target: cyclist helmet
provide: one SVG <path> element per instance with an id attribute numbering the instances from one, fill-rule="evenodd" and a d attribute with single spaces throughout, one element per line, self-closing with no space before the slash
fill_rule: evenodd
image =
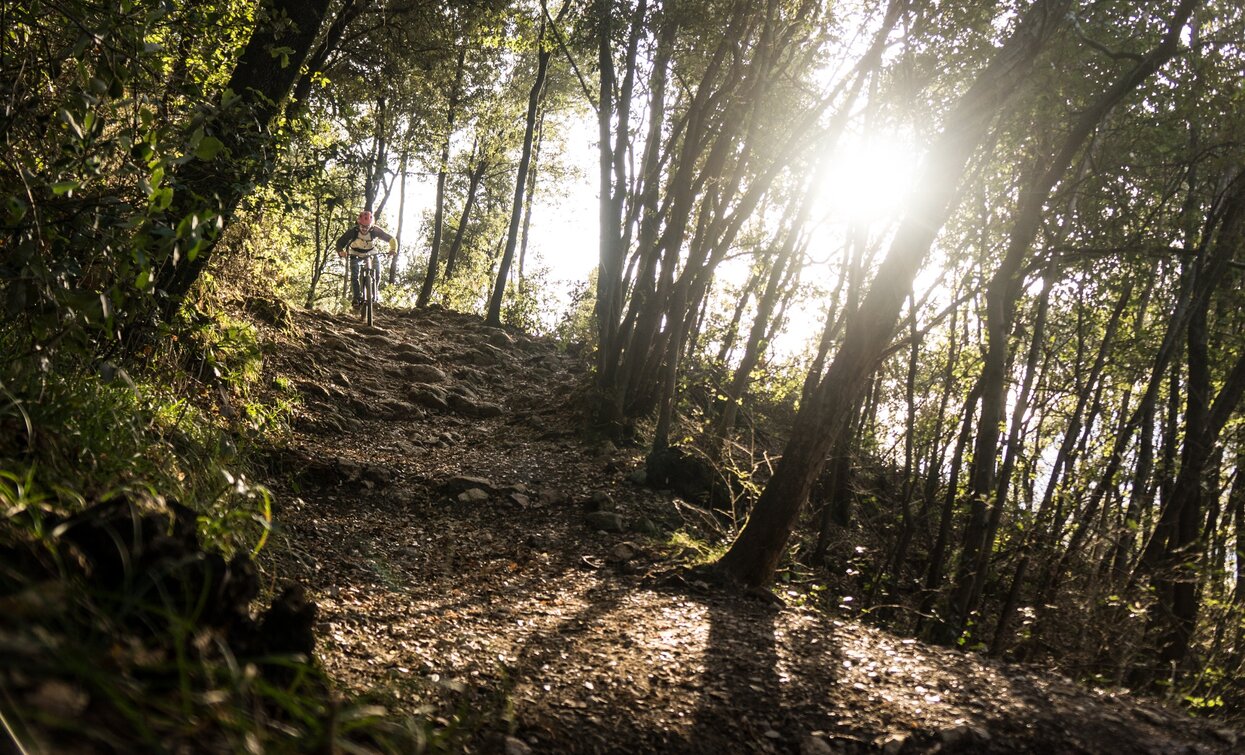
<path id="1" fill-rule="evenodd" d="M 358 217 L 358 224 L 361 225 L 370 227 L 373 223 L 373 214 L 369 211 L 362 211 Z"/>

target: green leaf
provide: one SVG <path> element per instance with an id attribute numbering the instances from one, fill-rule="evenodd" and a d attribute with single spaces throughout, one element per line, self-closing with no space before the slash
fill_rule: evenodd
<path id="1" fill-rule="evenodd" d="M 52 191 L 55 196 L 59 196 L 67 194 L 72 194 L 72 192 L 80 187 L 80 183 L 77 181 L 60 181 L 52 184 Z"/>
<path id="2" fill-rule="evenodd" d="M 8 197 L 7 219 L 10 224 L 16 224 L 24 218 L 28 210 L 27 204 L 17 197 Z"/>
<path id="3" fill-rule="evenodd" d="M 59 108 L 58 113 L 59 119 L 67 125 L 79 140 L 83 138 L 83 131 L 72 114 L 64 108 Z"/>
<path id="4" fill-rule="evenodd" d="M 211 136 L 205 136 L 199 143 L 194 153 L 199 159 L 207 161 L 211 160 L 217 155 L 224 145 L 218 138 Z"/>
<path id="5" fill-rule="evenodd" d="M 187 250 L 186 257 L 188 261 L 193 261 L 198 255 L 205 245 L 203 240 L 199 238 L 189 250 Z"/>
<path id="6" fill-rule="evenodd" d="M 162 211 L 166 209 L 171 205 L 174 194 L 172 188 L 164 187 L 153 192 L 151 196 L 151 207 L 157 211 Z"/>

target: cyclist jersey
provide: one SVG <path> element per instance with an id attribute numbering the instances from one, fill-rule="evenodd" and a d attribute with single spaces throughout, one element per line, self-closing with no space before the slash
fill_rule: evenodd
<path id="1" fill-rule="evenodd" d="M 339 237 L 336 243 L 336 248 L 340 250 L 348 248 L 354 251 L 371 251 L 374 247 L 374 243 L 376 239 L 388 242 L 393 239 L 388 233 L 378 226 L 374 225 L 365 230 L 357 226 L 349 229 Z"/>

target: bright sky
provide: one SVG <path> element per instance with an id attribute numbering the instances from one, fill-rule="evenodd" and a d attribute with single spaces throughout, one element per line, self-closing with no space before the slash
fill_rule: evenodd
<path id="1" fill-rule="evenodd" d="M 549 283 L 558 299 L 565 304 L 574 283 L 586 280 L 598 261 L 598 231 L 596 169 L 596 125 L 589 117 L 568 121 L 565 139 L 567 149 L 560 159 L 570 172 L 556 183 L 538 181 L 532 213 L 526 268 L 530 270 L 540 267 L 549 268 Z M 418 174 L 408 178 L 403 237 L 404 253 L 412 253 L 418 259 L 426 259 L 429 234 L 423 218 L 430 217 L 435 205 L 436 175 Z M 397 196 L 389 199 L 382 225 L 391 230 L 396 228 Z"/>
<path id="2" fill-rule="evenodd" d="M 901 216 L 905 197 L 912 187 L 919 157 L 907 136 L 876 133 L 868 137 L 848 136 L 830 160 L 815 216 L 820 220 L 810 253 L 820 264 L 805 271 L 804 280 L 819 280 L 828 287 L 840 266 L 845 229 L 852 222 L 868 224 L 872 235 L 885 232 Z M 565 123 L 565 150 L 560 157 L 569 174 L 556 183 L 538 184 L 531 225 L 527 269 L 547 267 L 549 291 L 564 307 L 574 284 L 585 281 L 598 262 L 598 206 L 596 125 L 589 113 Z M 427 230 L 422 224 L 435 203 L 435 175 L 417 175 L 408 180 L 404 244 L 418 259 L 427 255 Z M 801 349 L 820 332 L 826 302 L 816 301 L 803 303 L 790 313 L 788 331 L 774 347 L 788 354 Z M 384 221 L 396 228 L 396 197 L 391 200 Z M 931 283 L 937 276 L 937 270 L 926 270 L 920 278 Z M 735 274 L 747 275 L 747 264 L 741 264 Z M 724 268 L 721 273 L 731 277 L 732 271 Z M 553 321 L 562 313 L 551 313 Z"/>

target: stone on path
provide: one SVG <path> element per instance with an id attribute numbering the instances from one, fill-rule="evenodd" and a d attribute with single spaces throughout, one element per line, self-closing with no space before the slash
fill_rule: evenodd
<path id="1" fill-rule="evenodd" d="M 507 736 L 505 740 L 505 746 L 504 751 L 505 755 L 531 755 L 532 749 L 525 741 L 513 736 Z"/>
<path id="2" fill-rule="evenodd" d="M 461 493 L 473 488 L 479 489 L 491 495 L 497 492 L 497 486 L 491 481 L 486 478 L 466 475 L 460 475 L 451 478 L 444 482 L 442 486 L 446 491 L 452 494 Z"/>
<path id="3" fill-rule="evenodd" d="M 410 364 L 405 367 L 403 371 L 406 378 L 417 383 L 443 383 L 448 380 L 448 376 L 440 369 L 432 365 L 424 364 Z"/>
<path id="4" fill-rule="evenodd" d="M 594 511 L 585 515 L 585 520 L 588 525 L 598 530 L 610 532 L 623 532 L 626 528 L 626 524 L 624 519 L 621 515 L 614 512 L 604 511 Z"/>
<path id="5" fill-rule="evenodd" d="M 457 500 L 462 503 L 480 503 L 488 501 L 490 497 L 488 493 L 479 488 L 471 488 L 457 495 Z"/>
<path id="6" fill-rule="evenodd" d="M 633 560 L 640 555 L 640 550 L 635 544 L 628 542 L 623 542 L 614 546 L 610 554 L 612 560 L 625 563 Z"/>
<path id="7" fill-rule="evenodd" d="M 412 385 L 407 397 L 414 403 L 428 408 L 440 411 L 447 411 L 449 407 L 444 392 L 435 386 L 423 384 Z"/>

